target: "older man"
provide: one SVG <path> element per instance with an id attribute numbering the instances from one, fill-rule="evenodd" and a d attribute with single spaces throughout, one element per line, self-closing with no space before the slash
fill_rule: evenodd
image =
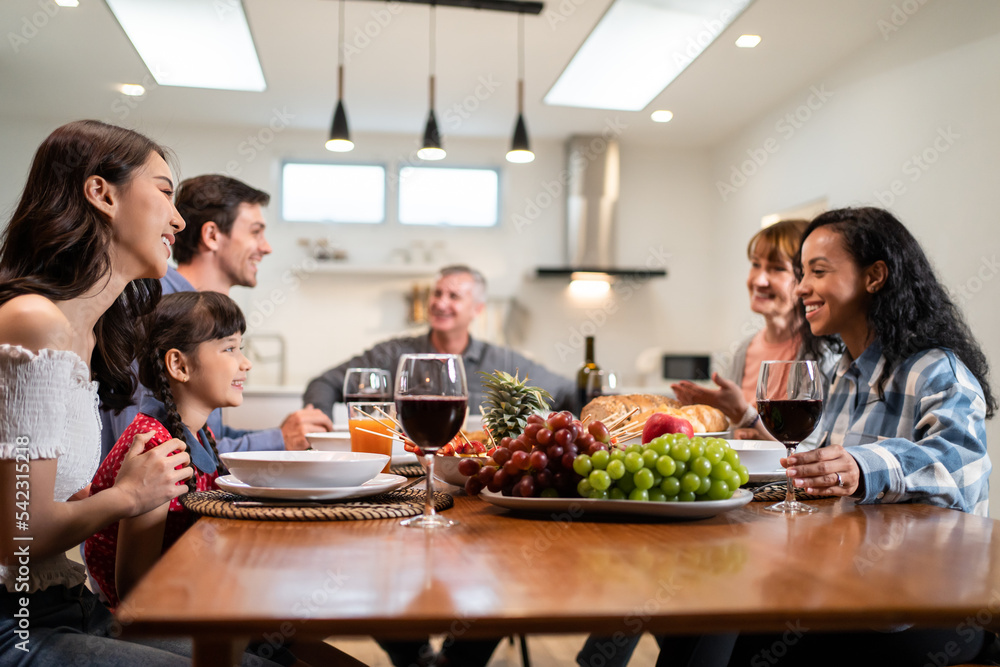
<path id="1" fill-rule="evenodd" d="M 343 402 L 343 383 L 346 370 L 353 367 L 382 368 L 394 376 L 399 358 L 406 353 L 446 353 L 462 355 L 469 386 L 469 404 L 473 415 L 484 399 L 484 394 L 479 371 L 491 372 L 501 370 L 512 373 L 519 371 L 521 377 L 529 377 L 532 384 L 551 392 L 556 410 L 573 409 L 575 388 L 573 383 L 508 348 L 473 339 L 469 333 L 469 326 L 485 307 L 486 283 L 481 273 L 467 266 L 457 265 L 444 268 L 439 272 L 429 306 L 430 331 L 425 334 L 388 340 L 324 373 L 308 383 L 303 400 L 330 415 L 334 402 Z"/>
<path id="2" fill-rule="evenodd" d="M 173 251 L 178 269 L 169 268 L 161 283 L 164 294 L 186 291 L 216 291 L 228 295 L 233 286 L 255 287 L 257 283 L 257 264 L 272 250 L 266 238 L 262 206 L 269 204 L 269 195 L 238 180 L 222 175 L 203 175 L 183 181 L 178 188 L 176 207 L 186 222 L 186 230 L 177 236 Z M 306 433 L 333 429 L 331 419 L 319 410 L 307 406 L 287 416 L 280 428 L 252 431 L 233 429 L 222 425 L 221 410 L 212 411 L 207 423 L 215 434 L 218 450 L 224 452 L 254 450 L 307 449 Z M 102 411 L 102 455 L 107 454 L 138 412 L 136 404 L 116 415 L 106 410 Z M 139 393 L 149 391 L 140 386 Z"/>

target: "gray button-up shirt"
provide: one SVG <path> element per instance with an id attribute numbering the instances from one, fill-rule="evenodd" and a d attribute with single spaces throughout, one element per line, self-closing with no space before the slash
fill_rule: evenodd
<path id="1" fill-rule="evenodd" d="M 528 376 L 531 385 L 547 390 L 553 397 L 552 410 L 573 410 L 575 397 L 575 383 L 554 373 L 510 349 L 470 338 L 469 343 L 462 355 L 469 391 L 470 415 L 478 415 L 481 402 L 485 399 L 480 371 L 491 373 L 497 369 L 513 374 L 517 371 L 521 380 Z M 311 405 L 331 415 L 334 402 L 343 402 L 343 383 L 347 369 L 357 367 L 386 369 L 394 381 L 399 358 L 404 354 L 435 353 L 428 334 L 396 338 L 378 344 L 362 354 L 354 357 L 310 381 L 303 397 L 303 405 Z"/>

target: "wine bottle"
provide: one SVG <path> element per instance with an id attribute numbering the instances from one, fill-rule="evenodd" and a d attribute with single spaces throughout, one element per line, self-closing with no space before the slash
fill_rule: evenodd
<path id="1" fill-rule="evenodd" d="M 599 366 L 595 363 L 594 344 L 594 336 L 586 336 L 585 359 L 577 374 L 577 398 L 578 402 L 577 411 L 579 413 L 592 397 L 588 395 L 588 377 L 592 372 L 596 372 L 600 370 Z"/>

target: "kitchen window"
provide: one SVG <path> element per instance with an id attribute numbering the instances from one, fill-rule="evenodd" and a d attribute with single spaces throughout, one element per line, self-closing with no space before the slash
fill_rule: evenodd
<path id="1" fill-rule="evenodd" d="M 296 222 L 381 223 L 385 221 L 386 197 L 386 169 L 377 165 L 302 163 L 290 163 L 283 164 L 281 213 L 283 220 Z"/>
<path id="2" fill-rule="evenodd" d="M 402 167 L 399 173 L 399 222 L 406 225 L 426 225 L 484 227 L 496 226 L 499 218 L 499 174 L 496 169 L 466 168 Z"/>

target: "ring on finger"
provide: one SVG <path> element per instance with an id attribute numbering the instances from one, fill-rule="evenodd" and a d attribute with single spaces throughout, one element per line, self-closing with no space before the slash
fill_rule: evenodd
<path id="1" fill-rule="evenodd" d="M 841 487 L 845 487 L 845 483 L 840 473 L 836 473 L 837 481 L 837 486 Z"/>

